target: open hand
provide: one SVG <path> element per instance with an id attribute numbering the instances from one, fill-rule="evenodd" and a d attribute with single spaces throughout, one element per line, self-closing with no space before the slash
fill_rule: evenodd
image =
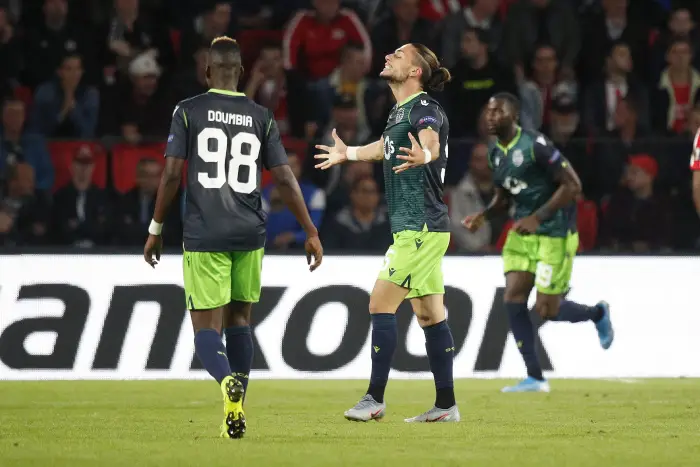
<path id="1" fill-rule="evenodd" d="M 314 167 L 318 169 L 325 170 L 333 166 L 344 163 L 347 159 L 347 145 L 337 136 L 336 129 L 333 129 L 331 135 L 334 142 L 334 146 L 318 145 L 314 146 L 319 150 L 326 151 L 326 154 L 317 154 L 313 157 L 316 159 L 325 159 Z"/>
<path id="2" fill-rule="evenodd" d="M 398 150 L 405 153 L 405 155 L 396 155 L 397 159 L 405 160 L 406 162 L 400 165 L 393 167 L 393 171 L 397 174 L 414 167 L 417 167 L 425 164 L 425 153 L 413 135 L 410 132 L 408 135 L 412 145 L 411 149 L 402 147 Z"/>

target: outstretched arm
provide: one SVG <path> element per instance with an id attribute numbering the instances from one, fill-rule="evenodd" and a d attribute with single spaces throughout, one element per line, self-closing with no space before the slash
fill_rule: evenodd
<path id="1" fill-rule="evenodd" d="M 348 147 L 338 136 L 334 128 L 331 135 L 334 142 L 334 146 L 320 145 L 314 146 L 325 153 L 316 154 L 313 158 L 323 160 L 315 166 L 316 169 L 326 170 L 335 165 L 341 164 L 347 161 L 377 161 L 383 159 L 383 140 L 376 141 L 364 146 L 360 146 Z"/>

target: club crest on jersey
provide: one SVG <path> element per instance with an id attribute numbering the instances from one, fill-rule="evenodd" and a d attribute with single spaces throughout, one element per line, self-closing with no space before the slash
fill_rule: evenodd
<path id="1" fill-rule="evenodd" d="M 395 120 L 396 118 L 396 123 L 399 123 L 404 118 L 405 112 L 404 108 L 399 108 L 396 114 Z"/>
<path id="2" fill-rule="evenodd" d="M 517 167 L 521 166 L 524 161 L 524 157 L 522 152 L 520 149 L 516 149 L 513 153 L 512 160 L 513 164 Z"/>

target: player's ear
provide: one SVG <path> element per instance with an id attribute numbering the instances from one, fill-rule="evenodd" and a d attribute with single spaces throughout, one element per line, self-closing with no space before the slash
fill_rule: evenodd
<path id="1" fill-rule="evenodd" d="M 205 69 L 205 76 L 207 80 L 207 81 L 211 79 L 211 69 L 209 65 L 207 65 Z"/>

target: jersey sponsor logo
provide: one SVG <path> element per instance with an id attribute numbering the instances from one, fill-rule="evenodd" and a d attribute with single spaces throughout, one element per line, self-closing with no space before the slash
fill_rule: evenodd
<path id="1" fill-rule="evenodd" d="M 528 188 L 528 184 L 525 182 L 513 177 L 507 176 L 504 180 L 502 186 L 507 190 L 513 195 L 518 195 L 522 191 Z"/>
<path id="2" fill-rule="evenodd" d="M 251 116 L 247 115 L 243 115 L 230 113 L 226 113 L 219 111 L 209 110 L 207 113 L 208 121 L 230 125 L 244 126 L 253 127 L 253 120 Z"/>
<path id="3" fill-rule="evenodd" d="M 403 108 L 399 108 L 397 111 L 395 118 L 396 123 L 398 123 L 402 121 L 405 115 L 405 109 Z"/>
<path id="4" fill-rule="evenodd" d="M 516 149 L 513 153 L 512 157 L 512 161 L 513 163 L 516 167 L 520 167 L 523 163 L 524 161 L 524 157 L 522 152 L 520 149 Z"/>
<path id="5" fill-rule="evenodd" d="M 437 123 L 437 119 L 435 117 L 431 116 L 424 116 L 426 117 L 422 117 L 418 122 L 418 125 L 427 124 L 433 124 Z"/>
<path id="6" fill-rule="evenodd" d="M 192 332 L 185 306 L 179 255 L 165 255 L 157 275 L 143 265 L 140 255 L 36 255 L 29 263 L 20 255 L 0 256 L 0 263 L 13 273 L 0 275 L 0 380 L 113 379 L 210 379 L 194 355 Z M 537 348 L 548 376 L 564 378 L 597 377 L 700 377 L 700 363 L 696 357 L 698 345 L 691 334 L 678 333 L 697 321 L 694 307 L 677 310 L 673 320 L 654 319 L 670 294 L 683 302 L 694 303 L 697 260 L 691 257 L 647 257 L 634 258 L 578 257 L 570 293 L 577 302 L 596 303 L 600 289 L 594 287 L 576 288 L 576 284 L 618 284 L 606 290 L 607 298 L 620 312 L 616 328 L 627 337 L 624 354 L 613 358 L 601 352 L 595 333 L 542 322 L 535 314 L 530 314 L 540 337 Z M 251 378 L 310 378 L 365 379 L 371 365 L 366 345 L 372 327 L 366 314 L 351 312 L 366 306 L 375 280 L 373 273 L 380 257 L 326 257 L 323 283 L 310 281 L 303 258 L 267 256 L 262 298 L 252 315 L 252 335 L 256 349 Z M 455 378 L 486 377 L 519 378 L 525 376 L 522 361 L 510 333 L 504 305 L 500 258 L 445 257 L 442 265 L 446 282 L 444 299 L 455 343 Z M 432 379 L 423 345 L 424 338 L 406 302 L 397 313 L 398 342 L 392 368 L 410 379 Z M 658 345 L 675 358 L 671 366 L 665 358 L 641 362 L 636 357 L 648 349 L 648 335 L 658 336 Z M 657 272 L 658 287 L 644 289 L 642 302 L 636 285 L 647 280 L 650 269 Z M 590 355 L 581 361 L 580 354 Z M 99 268 L 104 274 L 93 274 Z"/>
<path id="7" fill-rule="evenodd" d="M 395 145 L 393 141 L 388 137 L 386 137 L 384 141 L 384 158 L 389 161 L 395 152 Z"/>

